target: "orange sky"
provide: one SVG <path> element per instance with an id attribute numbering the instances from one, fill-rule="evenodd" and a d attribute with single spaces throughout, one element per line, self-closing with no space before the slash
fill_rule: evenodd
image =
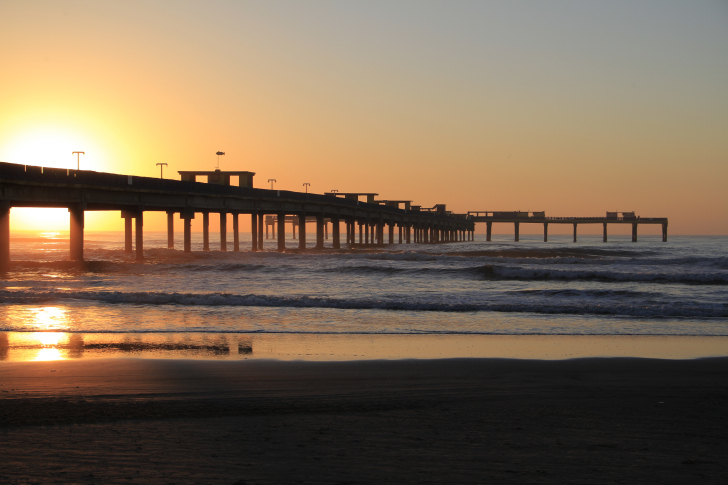
<path id="1" fill-rule="evenodd" d="M 411 199 L 425 207 L 445 202 L 450 210 L 545 210 L 548 215 L 601 215 L 608 210 L 634 210 L 641 215 L 670 217 L 670 234 L 728 234 L 728 90 L 728 5 L 720 2 L 471 2 L 198 2 L 0 2 L 0 161 L 75 168 L 74 150 L 85 150 L 81 168 L 158 177 L 157 161 L 170 164 L 166 173 L 177 178 L 176 170 L 214 169 L 218 149 L 226 152 L 221 169 L 256 171 L 256 187 L 273 177 L 280 189 L 299 190 L 309 181 L 311 191 L 375 191 L 386 199 Z M 10 219 L 12 229 L 42 229 L 52 222 L 63 226 L 63 217 L 44 218 L 15 208 Z M 88 215 L 87 230 L 122 230 L 121 220 L 118 213 Z M 163 230 L 163 216 L 148 215 L 145 228 Z"/>

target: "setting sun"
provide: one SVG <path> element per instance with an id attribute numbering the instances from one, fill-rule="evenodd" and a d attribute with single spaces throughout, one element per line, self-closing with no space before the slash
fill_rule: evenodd
<path id="1" fill-rule="evenodd" d="M 106 164 L 105 158 L 98 148 L 89 138 L 68 129 L 57 126 L 47 126 L 27 129 L 6 139 L 4 143 L 0 140 L 0 161 L 28 165 L 33 165 L 46 167 L 76 169 L 80 163 L 81 169 L 100 171 Z M 84 151 L 79 161 L 73 151 Z"/>

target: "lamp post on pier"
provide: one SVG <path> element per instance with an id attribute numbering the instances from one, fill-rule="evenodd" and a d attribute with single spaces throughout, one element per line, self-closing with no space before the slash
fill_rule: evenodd
<path id="1" fill-rule="evenodd" d="M 156 163 L 157 166 L 160 166 L 160 179 L 163 179 L 163 167 L 169 165 L 166 163 Z"/>
<path id="2" fill-rule="evenodd" d="M 271 184 L 271 189 L 272 191 L 274 186 L 273 184 L 278 181 L 275 179 L 268 179 L 268 182 L 272 183 Z"/>
<path id="3" fill-rule="evenodd" d="M 85 156 L 85 152 L 83 151 L 73 151 L 72 154 L 76 154 L 77 156 L 77 170 L 80 170 L 80 154 L 84 154 Z"/>
<path id="4" fill-rule="evenodd" d="M 308 188 L 310 185 L 310 183 L 303 183 L 303 187 L 304 186 L 306 187 L 305 192 L 306 194 L 308 189 Z"/>
<path id="5" fill-rule="evenodd" d="M 219 170 L 219 157 L 225 155 L 225 152 L 219 151 L 217 153 L 216 151 L 217 159 L 217 165 L 216 170 Z"/>

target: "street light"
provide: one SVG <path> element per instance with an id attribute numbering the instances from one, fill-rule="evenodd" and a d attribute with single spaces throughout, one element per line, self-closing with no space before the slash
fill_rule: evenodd
<path id="1" fill-rule="evenodd" d="M 216 152 L 217 158 L 217 165 L 216 170 L 219 170 L 219 158 L 221 155 L 225 155 L 225 152 L 219 151 Z"/>
<path id="2" fill-rule="evenodd" d="M 160 166 L 160 179 L 163 179 L 163 167 L 169 165 L 166 163 L 156 163 L 157 166 Z"/>
<path id="3" fill-rule="evenodd" d="M 72 154 L 76 154 L 77 156 L 77 170 L 80 170 L 80 154 L 84 154 L 85 156 L 85 152 L 83 151 L 73 151 Z"/>
<path id="4" fill-rule="evenodd" d="M 268 179 L 268 182 L 272 183 L 271 184 L 271 190 L 273 190 L 273 184 L 278 181 L 275 179 Z"/>
<path id="5" fill-rule="evenodd" d="M 310 185 L 310 183 L 303 183 L 303 186 L 307 187 L 306 188 L 306 194 L 308 189 L 308 188 Z"/>
<path id="6" fill-rule="evenodd" d="M 331 193 L 338 193 L 338 190 L 334 189 L 333 190 L 332 188 Z"/>

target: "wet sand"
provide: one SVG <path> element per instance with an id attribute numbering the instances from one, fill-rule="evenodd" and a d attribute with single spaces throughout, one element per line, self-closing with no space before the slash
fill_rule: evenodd
<path id="1" fill-rule="evenodd" d="M 339 362 L 221 361 L 108 359 L 44 362 L 3 362 L 0 366 L 0 483 L 210 483 L 214 484 L 313 483 L 724 483 L 728 480 L 728 358 L 665 360 L 624 358 L 559 360 L 459 359 Z"/>

